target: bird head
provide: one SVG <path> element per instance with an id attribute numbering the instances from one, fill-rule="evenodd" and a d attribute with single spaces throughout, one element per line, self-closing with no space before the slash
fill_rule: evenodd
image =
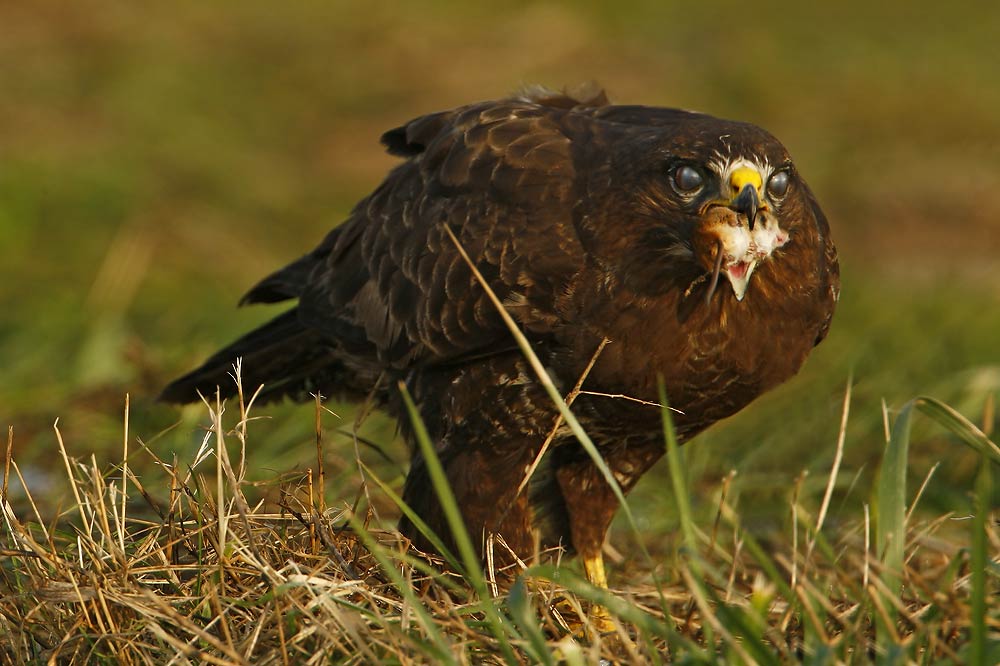
<path id="1" fill-rule="evenodd" d="M 590 192 L 607 192 L 610 200 L 602 200 L 603 209 L 580 211 L 577 229 L 583 244 L 608 269 L 608 283 L 618 283 L 635 293 L 654 297 L 678 288 L 689 295 L 695 292 L 709 300 L 722 296 L 733 301 L 745 301 L 753 280 L 761 281 L 773 271 L 762 272 L 762 266 L 793 255 L 791 248 L 804 248 L 821 234 L 827 225 L 808 187 L 798 174 L 786 149 L 770 133 L 754 125 L 678 110 L 621 107 L 612 118 L 618 123 L 608 127 L 613 140 L 595 144 L 595 151 L 609 144 L 613 146 L 606 168 L 596 172 Z M 646 125 L 640 132 L 635 127 L 640 121 Z M 733 299 L 726 294 L 728 280 Z"/>
<path id="2" fill-rule="evenodd" d="M 716 290 L 720 275 L 727 277 L 737 301 L 742 301 L 746 294 L 751 276 L 760 263 L 770 258 L 773 252 L 788 241 L 789 234 L 779 223 L 777 208 L 789 187 L 790 169 L 772 169 L 766 161 L 747 158 L 723 159 L 717 155 L 702 165 L 683 163 L 677 166 L 672 175 L 676 192 L 691 197 L 691 206 L 697 213 L 691 244 L 695 260 L 710 276 L 706 300 L 710 300 Z"/>

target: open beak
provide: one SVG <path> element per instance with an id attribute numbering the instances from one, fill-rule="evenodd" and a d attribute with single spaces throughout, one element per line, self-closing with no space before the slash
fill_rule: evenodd
<path id="1" fill-rule="evenodd" d="M 730 177 L 730 186 L 734 196 L 729 202 L 729 208 L 747 217 L 749 230 L 753 230 L 757 214 L 760 207 L 760 191 L 763 185 L 762 177 L 755 169 L 744 166 L 735 170 Z"/>
<path id="2" fill-rule="evenodd" d="M 746 293 L 750 278 L 757 264 L 755 259 L 750 261 L 742 261 L 728 266 L 725 271 L 733 289 L 737 301 L 742 301 Z"/>
<path id="3" fill-rule="evenodd" d="M 716 246 L 717 250 L 705 299 L 706 304 L 710 303 L 712 296 L 717 288 L 720 275 L 724 274 L 730 283 L 737 301 L 742 301 L 746 293 L 750 278 L 757 264 L 756 258 L 742 260 L 730 263 L 724 267 L 724 248 L 722 240 L 718 240 Z"/>

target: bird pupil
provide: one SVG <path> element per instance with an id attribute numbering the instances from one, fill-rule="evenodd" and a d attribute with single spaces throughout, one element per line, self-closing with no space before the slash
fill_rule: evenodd
<path id="1" fill-rule="evenodd" d="M 769 185 L 769 189 L 772 194 L 776 196 L 783 196 L 787 190 L 788 182 L 788 174 L 785 172 L 777 172 L 770 180 Z"/>
<path id="2" fill-rule="evenodd" d="M 675 181 L 678 187 L 683 190 L 693 190 L 700 186 L 702 181 L 701 175 L 693 168 L 685 165 L 679 168 L 675 175 Z"/>

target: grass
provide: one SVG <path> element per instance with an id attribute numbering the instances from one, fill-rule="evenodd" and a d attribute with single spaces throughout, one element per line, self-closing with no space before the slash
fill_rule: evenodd
<path id="1" fill-rule="evenodd" d="M 715 509 L 702 517 L 694 507 L 682 456 L 665 417 L 665 439 L 681 533 L 674 556 L 656 560 L 626 555 L 620 583 L 610 591 L 594 588 L 555 553 L 501 572 L 480 568 L 443 475 L 433 474 L 435 454 L 416 426 L 435 486 L 458 537 L 459 555 L 445 562 L 414 551 L 380 517 L 365 495 L 389 493 L 391 503 L 402 503 L 389 484 L 380 481 L 350 501 L 342 496 L 329 503 L 315 479 L 324 477 L 322 445 L 310 473 L 253 484 L 245 476 L 253 464 L 250 428 L 259 418 L 241 392 L 234 418 L 220 402 L 207 401 L 208 420 L 202 443 L 190 460 L 161 460 L 139 437 L 130 443 L 127 411 L 122 460 L 104 470 L 95 459 L 73 459 L 57 424 L 52 433 L 74 500 L 55 520 L 44 520 L 8 444 L 2 499 L 5 530 L 0 571 L 0 629 L 8 638 L 0 655 L 4 663 L 537 663 L 593 663 L 598 657 L 630 663 L 682 663 L 935 664 L 994 663 L 1000 654 L 1000 609 L 989 601 L 1000 594 L 1000 532 L 991 498 L 991 469 L 1000 463 L 1000 450 L 982 430 L 944 404 L 929 398 L 913 399 L 896 418 L 873 492 L 874 523 L 864 514 L 830 527 L 815 509 L 832 498 L 797 491 L 790 497 L 788 532 L 763 543 L 744 523 L 725 486 L 709 489 Z M 981 469 L 969 487 L 971 520 L 950 515 L 917 518 L 916 499 L 906 488 L 906 454 L 921 444 L 911 441 L 910 420 L 919 412 L 969 446 L 953 453 L 981 458 Z M 601 637 L 586 632 L 594 602 L 607 607 L 617 632 Z M 160 478 L 141 478 L 131 471 L 142 457 L 152 458 Z M 324 408 L 317 402 L 317 442 L 322 444 Z M 26 499 L 24 512 L 15 511 L 9 499 L 20 491 Z M 839 500 L 836 466 L 825 484 Z"/>

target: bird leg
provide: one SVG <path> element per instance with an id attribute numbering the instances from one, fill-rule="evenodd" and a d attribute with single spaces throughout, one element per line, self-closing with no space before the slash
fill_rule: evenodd
<path id="1" fill-rule="evenodd" d="M 571 618 L 577 617 L 577 611 L 572 603 L 565 599 L 556 603 L 556 608 L 563 616 L 564 620 L 570 627 L 574 635 L 580 638 L 594 638 L 615 632 L 616 627 L 607 608 L 599 603 L 591 604 L 586 620 L 577 621 Z M 602 554 L 598 550 L 596 553 L 580 554 L 587 580 L 596 587 L 607 590 L 608 587 Z"/>
<path id="2" fill-rule="evenodd" d="M 602 553 L 606 532 L 619 506 L 618 497 L 589 457 L 583 457 L 580 451 L 567 445 L 552 452 L 557 456 L 552 462 L 555 467 L 555 474 L 565 508 L 570 540 L 582 562 L 587 579 L 597 588 L 609 589 Z M 664 454 L 662 445 L 626 447 L 625 442 L 603 449 L 602 453 L 625 494 L 630 491 L 639 477 Z M 616 631 L 616 627 L 607 608 L 594 603 L 590 609 L 591 631 L 600 634 Z"/>
<path id="3" fill-rule="evenodd" d="M 582 554 L 583 565 L 588 581 L 596 587 L 607 590 L 608 586 L 602 553 L 599 549 L 596 553 Z M 590 622 L 593 631 L 599 635 L 615 631 L 615 626 L 611 619 L 609 611 L 605 606 L 596 603 L 591 606 L 590 613 Z"/>
<path id="4" fill-rule="evenodd" d="M 497 451 L 480 448 L 470 448 L 451 455 L 444 463 L 444 471 L 458 505 L 461 509 L 466 529 L 481 558 L 486 556 L 484 540 L 488 534 L 501 535 L 508 546 L 520 557 L 529 558 L 534 549 L 534 538 L 531 526 L 531 511 L 527 494 L 515 496 L 519 475 L 529 461 L 533 451 L 526 449 L 508 464 Z M 453 553 L 458 551 L 445 514 L 438 499 L 422 458 L 415 456 L 405 483 L 403 499 L 414 510 Z M 400 531 L 407 536 L 419 550 L 433 551 L 434 547 L 404 515 L 400 522 Z M 502 567 L 517 562 L 504 548 L 497 549 L 494 565 Z M 504 462 L 497 468 L 508 472 L 501 475 L 490 467 L 498 460 Z"/>
<path id="5" fill-rule="evenodd" d="M 590 584 L 602 589 L 609 589 L 602 553 L 604 536 L 618 506 L 615 495 L 589 459 L 557 468 L 556 475 L 567 508 L 571 541 L 583 564 L 585 574 Z M 612 632 L 615 628 L 607 608 L 595 602 L 590 609 L 590 630 L 597 634 Z"/>
<path id="6" fill-rule="evenodd" d="M 594 585 L 604 589 L 608 589 L 606 574 L 602 554 L 599 552 L 590 556 L 583 557 L 583 563 L 587 579 Z"/>

